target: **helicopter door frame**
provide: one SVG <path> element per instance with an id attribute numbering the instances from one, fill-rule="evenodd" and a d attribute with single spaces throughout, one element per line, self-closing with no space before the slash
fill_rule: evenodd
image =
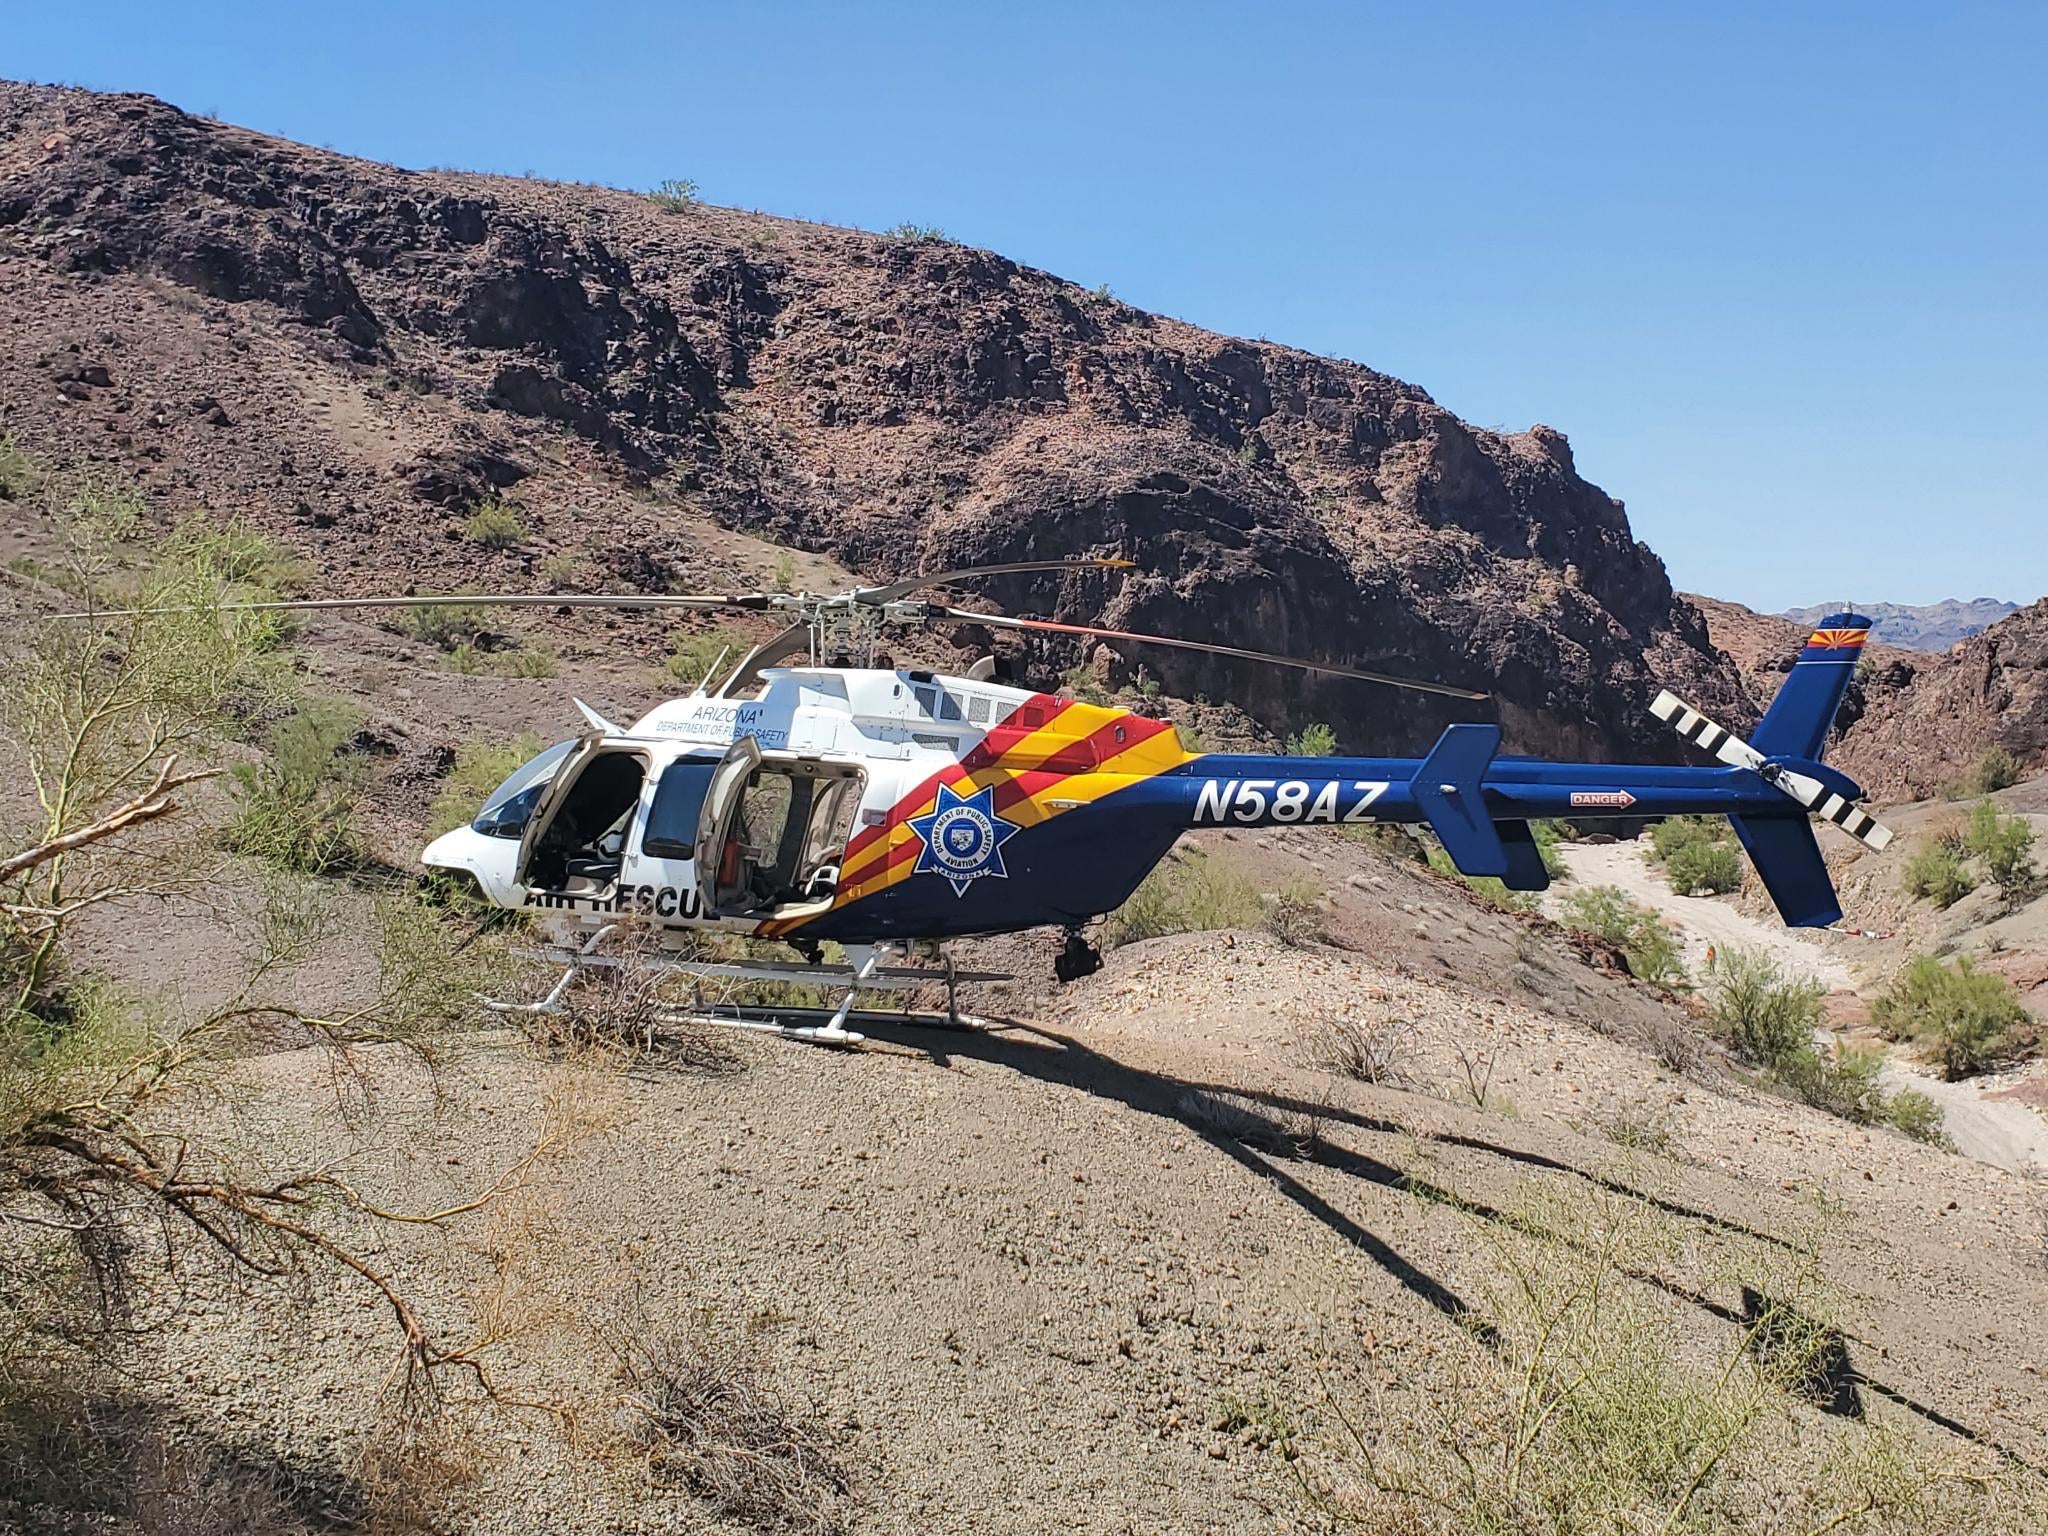
<path id="1" fill-rule="evenodd" d="M 628 831 L 629 846 L 641 818 L 640 806 L 645 794 L 645 779 L 653 776 L 646 742 L 629 737 L 590 732 L 576 739 L 576 744 L 555 769 L 522 832 L 513 873 L 513 883 L 525 891 L 529 900 L 536 895 L 559 895 L 564 893 L 534 885 L 528 877 L 540 844 L 586 769 L 601 756 L 614 754 L 633 755 L 640 760 L 643 776 L 642 792 L 636 799 Z M 579 894 L 577 899 L 601 902 L 616 893 L 618 882 L 616 876 L 605 891 Z"/>
<path id="2" fill-rule="evenodd" d="M 713 770 L 701 807 L 695 856 L 701 908 L 707 916 L 719 916 L 718 887 L 721 854 L 729 825 L 741 802 L 748 782 L 763 760 L 759 743 L 751 734 L 738 737 Z"/>

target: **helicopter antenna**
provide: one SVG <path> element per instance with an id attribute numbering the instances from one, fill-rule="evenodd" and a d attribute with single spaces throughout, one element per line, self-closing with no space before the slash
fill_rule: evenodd
<path id="1" fill-rule="evenodd" d="M 731 651 L 732 646 L 723 646 L 695 688 L 695 692 L 704 693 L 708 691 L 708 685 L 713 677 L 718 674 L 720 668 Z"/>

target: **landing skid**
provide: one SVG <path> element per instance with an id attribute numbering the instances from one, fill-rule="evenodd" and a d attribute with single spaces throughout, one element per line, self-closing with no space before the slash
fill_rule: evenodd
<path id="1" fill-rule="evenodd" d="M 909 956 L 911 946 L 897 942 L 848 947 L 849 964 L 830 965 L 799 962 L 694 960 L 665 954 L 621 957 L 597 952 L 620 926 L 607 923 L 578 947 L 555 946 L 518 952 L 519 957 L 563 965 L 563 972 L 543 998 L 526 1004 L 480 997 L 483 1007 L 499 1014 L 531 1016 L 567 1013 L 566 994 L 578 976 L 586 972 L 639 968 L 656 975 L 687 975 L 699 980 L 793 983 L 845 991 L 837 1007 L 732 1003 L 705 999 L 699 985 L 690 1005 L 660 1009 L 656 1022 L 732 1028 L 831 1045 L 852 1045 L 867 1037 L 849 1025 L 890 1025 L 961 1030 L 987 1028 L 990 1021 L 958 1011 L 957 989 L 960 984 L 1008 981 L 1008 973 L 958 971 L 948 959 L 942 966 L 888 965 L 886 959 Z M 944 1013 L 856 1008 L 861 994 L 908 991 L 936 983 L 944 986 L 947 1000 Z"/>

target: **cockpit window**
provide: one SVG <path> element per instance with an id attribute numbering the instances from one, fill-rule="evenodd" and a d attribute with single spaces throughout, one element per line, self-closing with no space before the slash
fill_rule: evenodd
<path id="1" fill-rule="evenodd" d="M 485 835 L 513 839 L 521 837 L 539 799 L 555 769 L 576 744 L 572 739 L 554 744 L 513 772 L 492 792 L 471 824 L 473 830 Z"/>

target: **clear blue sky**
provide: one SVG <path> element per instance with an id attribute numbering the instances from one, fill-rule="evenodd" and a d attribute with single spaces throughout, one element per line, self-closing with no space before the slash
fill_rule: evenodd
<path id="1" fill-rule="evenodd" d="M 1772 608 L 1808 601 L 2042 596 L 2048 574 L 2048 7 L 1953 4 L 1322 4 L 745 4 L 132 4 L 13 4 L 0 36 L 0 75 L 156 93 L 190 110 L 372 158 L 641 186 L 688 176 L 710 201 L 875 228 L 911 220 L 1211 328 L 1350 357 L 1409 379 L 1480 425 L 1550 424 L 1570 434 L 1582 472 L 1619 496 L 1680 585 Z"/>

